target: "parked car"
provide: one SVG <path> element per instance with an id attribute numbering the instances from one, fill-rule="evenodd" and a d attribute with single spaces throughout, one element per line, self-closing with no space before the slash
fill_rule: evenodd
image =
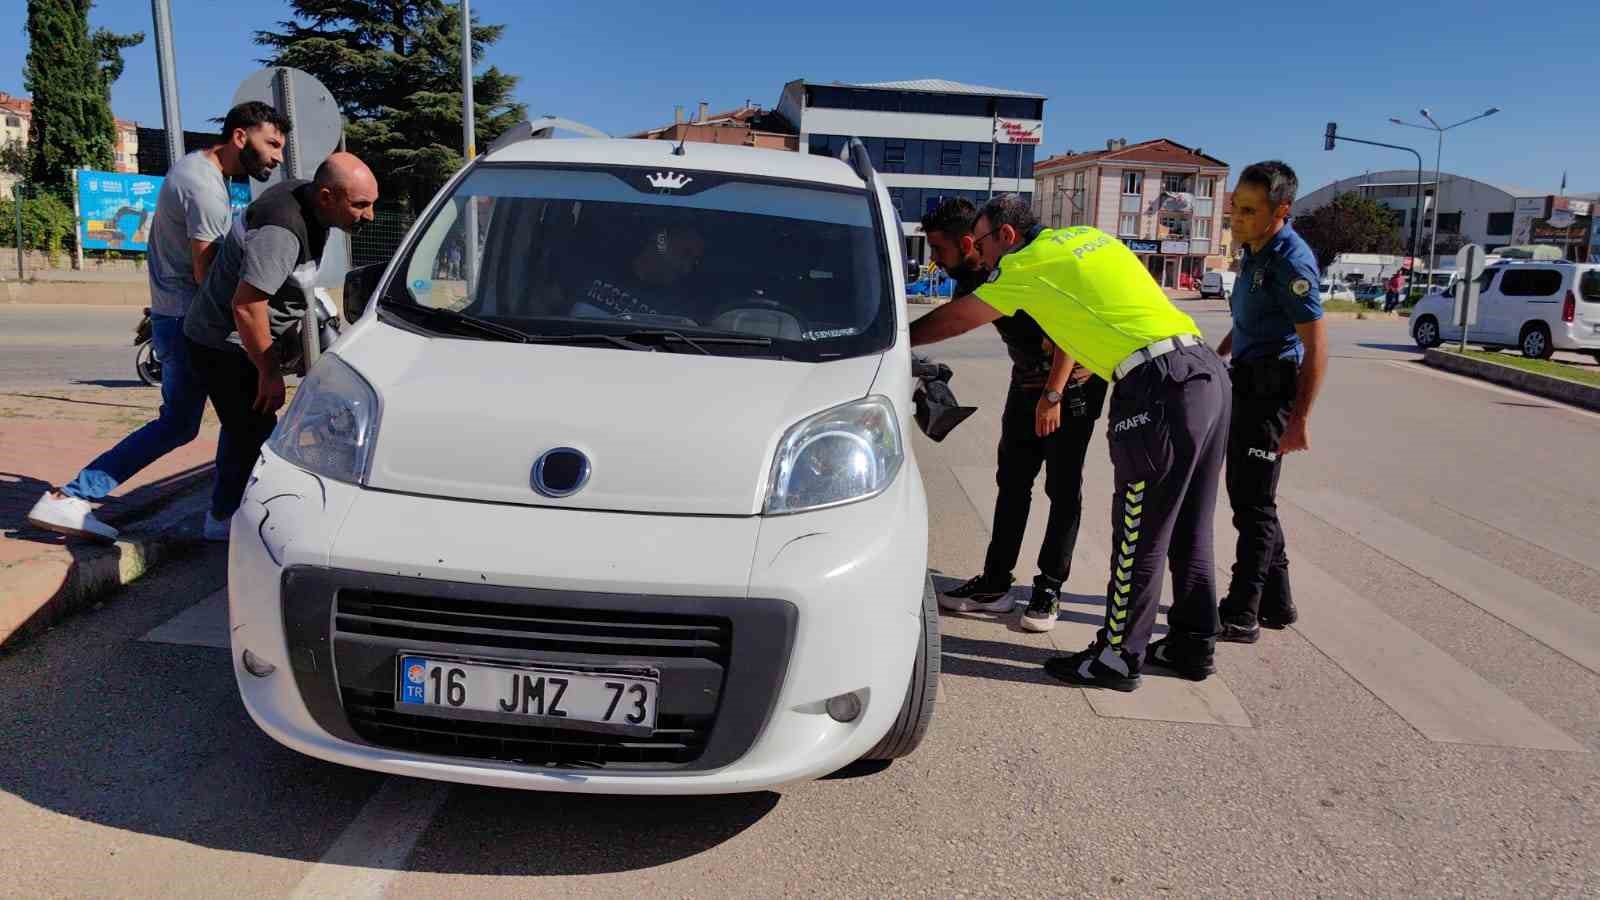
<path id="1" fill-rule="evenodd" d="M 1515 261 L 1487 267 L 1479 278 L 1480 294 L 1477 324 L 1467 327 L 1468 342 L 1489 348 L 1516 347 L 1529 358 L 1547 358 L 1556 350 L 1586 352 L 1600 362 L 1600 265 L 1542 261 Z M 1410 319 L 1413 340 L 1424 349 L 1461 338 L 1461 328 L 1454 324 L 1455 295 L 1431 292 L 1418 301 Z"/>
<path id="2" fill-rule="evenodd" d="M 712 145 L 601 139 L 511 139 L 470 163 L 439 191 L 387 263 L 352 270 L 343 296 L 351 326 L 304 380 L 257 465 L 229 547 L 229 603 L 234 670 L 246 710 L 271 738 L 313 757 L 386 773 L 502 787 L 609 794 L 741 793 L 825 775 L 857 760 L 903 757 L 920 743 L 933 713 L 940 650 L 937 612 L 926 567 L 928 520 L 923 483 L 907 432 L 915 426 L 901 234 L 889 196 L 858 141 L 840 158 Z M 476 231 L 481 249 L 460 279 L 435 278 L 438 256 Z"/>
<path id="3" fill-rule="evenodd" d="M 1318 288 L 1320 299 L 1324 301 L 1333 300 L 1354 301 L 1356 296 L 1352 289 L 1342 282 L 1331 282 L 1324 280 L 1319 283 Z"/>
<path id="4" fill-rule="evenodd" d="M 1199 290 L 1201 298 L 1223 298 L 1230 297 L 1238 274 L 1230 271 L 1213 271 L 1204 273 Z"/>

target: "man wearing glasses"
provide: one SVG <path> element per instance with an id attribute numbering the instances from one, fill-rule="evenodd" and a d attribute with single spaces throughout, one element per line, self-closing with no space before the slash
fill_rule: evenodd
<path id="1" fill-rule="evenodd" d="M 1213 550 L 1213 516 L 1226 449 L 1231 402 L 1226 369 L 1191 318 L 1173 306 L 1136 257 L 1119 240 L 1091 227 L 1042 230 L 1027 204 L 1013 195 L 993 199 L 977 218 L 975 248 L 990 271 L 988 282 L 925 315 L 911 326 L 912 346 L 942 341 L 1021 310 L 1029 314 L 1064 353 L 1114 385 L 1110 402 L 1108 441 L 1114 473 L 1113 535 L 1106 621 L 1093 643 L 1082 652 L 1047 660 L 1045 670 L 1070 684 L 1126 691 L 1138 689 L 1142 665 L 1149 662 L 1196 681 L 1214 672 L 1213 649 L 1219 629 Z M 1149 643 L 1169 555 L 1174 586 L 1167 638 Z"/>

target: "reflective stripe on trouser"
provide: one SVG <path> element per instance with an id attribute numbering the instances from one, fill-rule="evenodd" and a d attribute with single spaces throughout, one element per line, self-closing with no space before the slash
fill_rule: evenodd
<path id="1" fill-rule="evenodd" d="M 1108 438 L 1116 488 L 1112 506 L 1113 536 L 1106 622 L 1100 637 L 1137 666 L 1153 629 L 1166 568 L 1171 567 L 1174 587 L 1168 622 L 1171 635 L 1210 646 L 1219 628 L 1214 569 L 1213 517 L 1225 452 L 1231 400 L 1224 365 L 1207 346 L 1177 349 L 1137 368 L 1113 389 L 1108 420 Z"/>

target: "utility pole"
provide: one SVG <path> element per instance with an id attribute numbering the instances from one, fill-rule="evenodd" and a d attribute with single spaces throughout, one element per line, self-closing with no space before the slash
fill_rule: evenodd
<path id="1" fill-rule="evenodd" d="M 170 6 L 169 0 L 152 0 L 155 43 L 169 169 L 181 159 L 184 153 L 184 145 L 177 89 Z"/>
<path id="2" fill-rule="evenodd" d="M 992 201 L 994 193 L 995 164 L 997 153 L 998 116 L 997 109 L 992 115 L 991 140 L 991 163 L 988 182 L 988 198 Z"/>

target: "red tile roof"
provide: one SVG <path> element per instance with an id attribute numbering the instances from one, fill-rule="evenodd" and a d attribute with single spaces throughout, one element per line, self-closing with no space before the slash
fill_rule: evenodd
<path id="1" fill-rule="evenodd" d="M 1068 167 L 1089 161 L 1108 162 L 1132 162 L 1159 165 L 1172 165 L 1226 167 L 1227 163 L 1166 138 L 1161 138 L 1130 145 L 1116 150 L 1104 150 L 1051 157 L 1035 164 L 1035 174 L 1059 167 Z"/>

